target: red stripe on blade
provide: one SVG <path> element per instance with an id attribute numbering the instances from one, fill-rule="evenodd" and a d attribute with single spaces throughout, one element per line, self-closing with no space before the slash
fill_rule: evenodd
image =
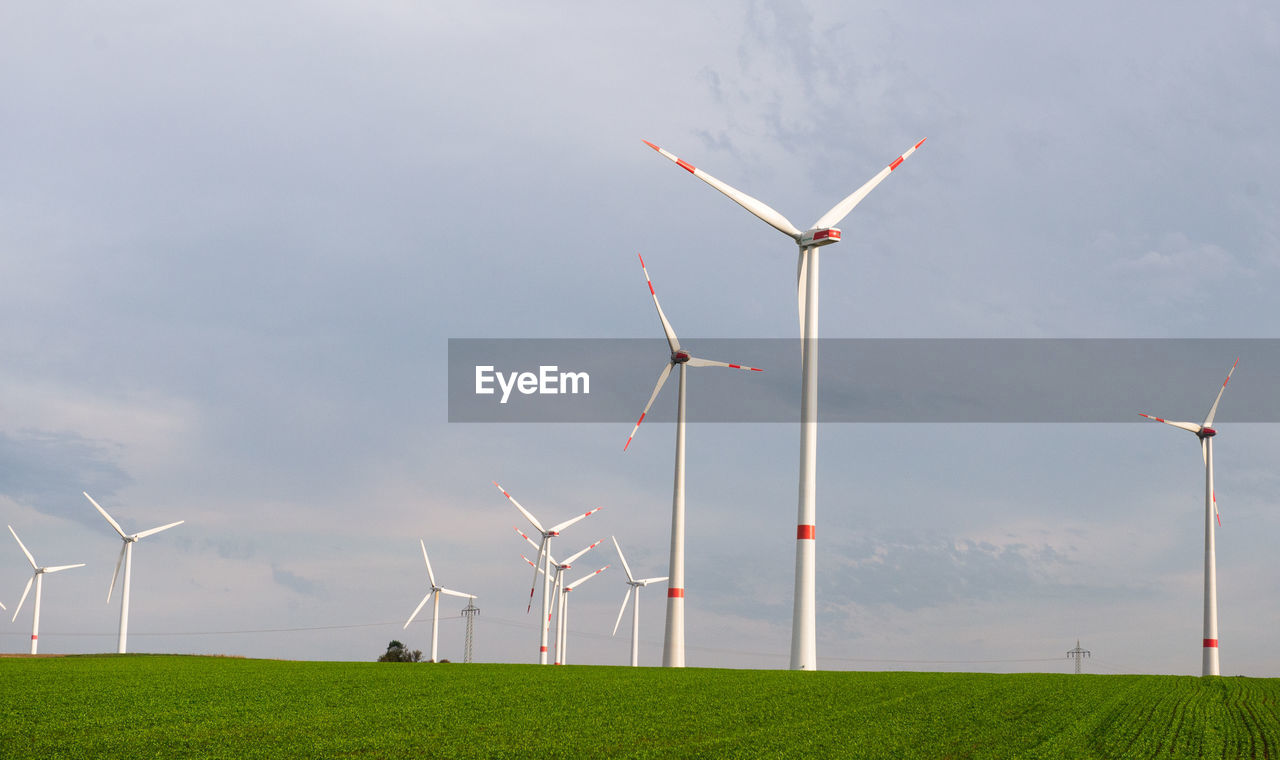
<path id="1" fill-rule="evenodd" d="M 1218 639 L 1203 639 L 1203 646 L 1206 648 L 1218 648 Z"/>
<path id="2" fill-rule="evenodd" d="M 683 168 L 692 173 L 696 172 L 696 168 L 690 164 L 681 159 L 676 159 L 676 163 Z"/>
<path id="3" fill-rule="evenodd" d="M 668 598 L 684 598 L 684 588 L 668 588 Z"/>
<path id="4" fill-rule="evenodd" d="M 815 540 L 816 525 L 798 525 L 797 532 L 797 540 Z"/>
<path id="5" fill-rule="evenodd" d="M 900 165 L 902 164 L 904 160 L 903 157 L 900 156 L 892 162 L 889 167 L 891 171 L 896 169 Z"/>

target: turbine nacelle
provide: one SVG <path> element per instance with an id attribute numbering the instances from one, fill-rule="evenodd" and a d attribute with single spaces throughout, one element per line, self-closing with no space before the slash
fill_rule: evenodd
<path id="1" fill-rule="evenodd" d="M 840 241 L 841 237 L 841 233 L 840 229 L 832 227 L 825 228 L 813 228 L 803 233 L 797 242 L 801 248 L 814 247 L 818 247 L 835 243 Z"/>
<path id="2" fill-rule="evenodd" d="M 681 364 L 689 362 L 692 357 L 687 351 L 681 350 L 671 352 L 671 362 L 674 364 Z"/>
<path id="3" fill-rule="evenodd" d="M 1202 439 L 1212 437 L 1216 435 L 1216 431 L 1212 428 L 1206 427 L 1202 427 L 1200 431 L 1196 434 Z"/>

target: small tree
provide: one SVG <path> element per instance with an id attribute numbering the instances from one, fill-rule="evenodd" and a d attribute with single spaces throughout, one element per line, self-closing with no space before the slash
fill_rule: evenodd
<path id="1" fill-rule="evenodd" d="M 421 650 L 407 650 L 404 644 L 397 640 L 391 640 L 388 645 L 386 651 L 376 660 L 379 662 L 420 662 L 422 658 L 422 654 Z"/>

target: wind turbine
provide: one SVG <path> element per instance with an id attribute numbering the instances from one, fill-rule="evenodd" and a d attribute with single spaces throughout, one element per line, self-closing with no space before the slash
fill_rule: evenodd
<path id="1" fill-rule="evenodd" d="M 879 184 L 923 144 L 923 138 L 850 195 L 824 214 L 806 231 L 802 232 L 781 214 L 762 202 L 722 182 L 654 144 L 644 141 L 650 147 L 719 191 L 763 221 L 794 240 L 799 247 L 797 284 L 802 358 L 801 434 L 799 478 L 796 566 L 790 669 L 816 670 L 816 461 L 817 439 L 817 362 L 819 271 L 819 248 L 840 241 L 842 233 L 836 226 Z"/>
<path id="2" fill-rule="evenodd" d="M 530 522 L 541 535 L 537 565 L 531 586 L 529 606 L 526 611 L 530 611 L 539 569 L 544 575 L 542 605 L 542 620 L 539 655 L 540 664 L 547 665 L 547 660 L 550 619 L 550 584 L 551 576 L 550 557 L 548 552 L 550 540 L 560 534 L 563 529 L 599 511 L 601 506 L 545 529 L 529 511 L 524 508 L 494 480 L 494 484 L 503 494 Z M 543 569 L 544 560 L 546 564 Z"/>
<path id="3" fill-rule="evenodd" d="M 185 521 L 179 521 L 134 534 L 126 534 L 118 523 L 94 500 L 86 492 L 82 492 L 89 501 L 103 516 L 123 540 L 123 546 L 115 568 L 107 597 L 108 605 L 123 561 L 124 572 L 121 601 L 121 610 L 118 639 L 118 653 L 126 654 L 131 580 L 131 561 L 133 544 L 143 538 L 179 525 Z"/>
<path id="4" fill-rule="evenodd" d="M 1204 568 L 1204 603 L 1202 661 L 1202 676 L 1219 675 L 1216 574 L 1215 531 L 1215 517 L 1219 520 L 1214 487 L 1212 439 L 1218 433 L 1212 426 L 1218 405 L 1227 385 L 1238 363 L 1237 358 L 1222 385 L 1207 415 L 1202 423 L 1172 421 L 1142 413 L 1141 416 L 1194 433 L 1200 440 L 1205 470 L 1205 533 Z"/>
<path id="5" fill-rule="evenodd" d="M 34 571 L 33 576 L 27 583 L 11 622 L 16 619 L 29 592 L 33 581 L 35 582 L 35 592 L 30 654 L 37 655 L 38 641 L 38 634 L 42 593 L 42 579 L 45 574 L 85 566 L 84 563 L 70 565 L 41 567 L 37 564 L 32 555 L 23 544 L 12 527 L 7 527 L 29 561 Z"/>
<path id="6" fill-rule="evenodd" d="M 567 637 L 568 614 L 567 610 L 569 597 L 569 593 L 586 581 L 598 575 L 608 569 L 609 564 L 565 586 L 561 591 L 559 618 L 557 629 L 558 638 L 557 645 L 557 654 L 558 664 L 567 664 Z"/>
<path id="7" fill-rule="evenodd" d="M 693 357 L 681 345 L 674 331 L 662 310 L 641 255 L 640 262 L 670 349 L 669 360 L 660 374 L 653 392 L 624 446 L 626 450 L 674 367 L 680 368 L 677 410 L 676 441 L 669 576 L 663 658 L 663 667 L 685 667 L 684 620 L 685 581 L 684 576 L 685 512 L 685 413 L 686 367 L 726 367 L 750 371 L 763 371 L 757 368 Z"/>
<path id="8" fill-rule="evenodd" d="M 420 542 L 431 586 L 430 590 L 415 609 L 403 627 L 406 630 L 429 599 L 433 601 L 433 610 L 431 648 L 431 662 L 438 662 L 438 623 L 439 597 L 441 593 L 462 598 L 475 600 L 477 596 L 441 587 L 436 583 L 431 565 L 425 548 L 425 544 L 420 538 Z"/>
<path id="9" fill-rule="evenodd" d="M 615 537 L 612 538 L 626 574 L 628 588 L 619 612 L 612 635 L 616 635 L 621 620 L 633 591 L 635 595 L 633 611 L 631 650 L 631 667 L 638 667 L 639 604 L 640 589 L 652 583 L 666 581 L 667 577 L 641 579 L 635 579 L 632 574 Z"/>
<path id="10" fill-rule="evenodd" d="M 583 555 L 603 542 L 602 539 L 591 544 L 562 562 L 557 561 L 548 551 L 548 558 L 550 566 L 554 567 L 555 573 L 552 585 L 553 601 L 551 611 L 554 616 L 556 593 L 561 589 L 564 570 L 571 569 L 572 563 Z M 539 548 L 539 544 L 535 543 L 529 536 L 513 526 L 516 531 L 534 548 Z M 542 572 L 535 563 L 522 554 L 522 558 L 531 566 L 538 568 L 538 572 Z M 561 664 L 559 657 L 561 652 L 557 649 L 555 664 Z"/>

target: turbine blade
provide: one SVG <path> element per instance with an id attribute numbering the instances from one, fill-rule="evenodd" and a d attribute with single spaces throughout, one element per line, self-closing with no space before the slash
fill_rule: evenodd
<path id="1" fill-rule="evenodd" d="M 668 362 L 660 374 L 657 383 L 651 396 L 643 411 L 634 427 L 632 432 L 624 445 L 624 452 L 628 448 L 630 443 L 651 407 L 664 384 L 669 376 L 674 365 L 674 362 Z"/>
<path id="2" fill-rule="evenodd" d="M 415 609 L 403 627 L 405 630 L 411 624 L 421 610 L 434 593 L 434 589 L 426 595 Z"/>
<path id="3" fill-rule="evenodd" d="M 616 540 L 616 536 L 611 536 L 618 554 L 620 560 L 624 568 L 628 581 L 634 581 L 634 579 L 620 547 L 620 546 Z"/>
<path id="4" fill-rule="evenodd" d="M 755 371 L 759 372 L 764 371 L 761 369 L 742 365 L 691 357 L 687 363 L 693 367 L 711 367 L 715 366 L 732 368 L 749 371 Z"/>
<path id="5" fill-rule="evenodd" d="M 62 571 L 68 569 L 72 569 L 86 566 L 85 563 L 79 563 L 77 564 L 58 566 L 53 566 L 44 568 L 45 574 L 48 574 Z"/>
<path id="6" fill-rule="evenodd" d="M 1195 423 L 1188 422 L 1172 421 L 1150 415 L 1143 413 L 1138 413 L 1143 417 L 1189 431 L 1197 434 L 1202 431 L 1203 427 Z"/>
<path id="7" fill-rule="evenodd" d="M 658 312 L 670 349 L 673 353 L 679 350 L 680 346 L 678 339 L 673 329 L 663 311 L 657 298 L 656 293 L 648 274 L 642 256 L 638 255 L 640 262 L 654 302 Z"/>
<path id="8" fill-rule="evenodd" d="M 526 614 L 530 613 L 533 598 L 536 589 L 538 573 L 546 574 L 543 568 L 543 558 L 546 553 L 548 539 L 544 536 L 538 552 L 534 575 L 531 584 L 531 589 Z"/>
<path id="9" fill-rule="evenodd" d="M 30 590 L 31 586 L 35 579 L 34 574 L 28 581 L 21 596 L 19 603 L 15 609 L 15 612 L 11 620 L 12 623 L 19 614 L 21 609 Z"/>
<path id="10" fill-rule="evenodd" d="M 104 517 L 122 538 L 127 538 L 127 537 L 120 525 L 91 497 L 86 492 L 82 492 L 83 494 L 90 502 Z"/>
<path id="11" fill-rule="evenodd" d="M 461 598 L 473 599 L 477 598 L 476 595 L 466 593 L 444 588 L 438 589 L 442 593 Z"/>
<path id="12" fill-rule="evenodd" d="M 628 587 L 618 615 L 611 636 L 616 635 L 617 630 L 624 613 L 631 594 L 633 589 L 630 585 Z"/>
<path id="13" fill-rule="evenodd" d="M 1208 438 L 1201 438 L 1202 461 L 1207 467 L 1208 463 L 1208 452 L 1207 454 Z"/>
<path id="14" fill-rule="evenodd" d="M 547 533 L 540 523 L 507 492 L 500 485 L 493 481 L 495 485 L 512 504 L 523 514 L 540 533 Z"/>
<path id="15" fill-rule="evenodd" d="M 39 569 L 37 564 L 31 554 L 23 544 L 10 524 L 8 528 L 32 566 L 33 570 Z"/>
<path id="16" fill-rule="evenodd" d="M 602 507 L 598 507 L 585 513 L 572 518 L 554 526 L 550 530 L 551 533 L 558 533 L 564 529 L 581 520 L 594 514 L 602 509 Z"/>
<path id="17" fill-rule="evenodd" d="M 430 582 L 433 587 L 437 585 L 435 580 L 433 571 L 425 547 L 424 541 L 420 538 L 420 545 L 421 545 L 425 563 L 427 568 Z"/>
<path id="18" fill-rule="evenodd" d="M 186 521 L 178 521 L 173 523 L 172 523 L 145 531 L 139 533 L 134 536 L 135 539 L 141 539 L 182 524 Z"/>
<path id="19" fill-rule="evenodd" d="M 806 306 L 806 282 L 808 258 L 808 251 L 802 247 L 798 253 L 797 268 L 797 292 L 798 314 L 801 338 L 805 336 Z M 801 349 L 802 365 L 805 347 L 802 341 Z"/>
<path id="20" fill-rule="evenodd" d="M 922 139 L 883 169 L 876 175 L 830 210 L 814 223 L 813 228 L 823 228 L 832 227 L 839 224 L 864 198 L 922 145 L 926 139 Z"/>
<path id="21" fill-rule="evenodd" d="M 0 602 L 0 610 L 4 610 L 7 611 L 7 607 L 4 606 L 2 602 Z"/>
<path id="22" fill-rule="evenodd" d="M 1216 398 L 1203 423 L 1203 427 L 1212 427 L 1217 408 L 1224 391 L 1239 361 L 1238 357 L 1229 371 L 1227 376 L 1222 385 Z"/>
<path id="23" fill-rule="evenodd" d="M 603 567 L 581 578 L 565 587 L 565 591 L 571 591 L 579 585 L 588 580 L 598 575 L 608 569 L 609 565 Z"/>
<path id="24" fill-rule="evenodd" d="M 533 541 L 531 538 L 517 527 L 513 525 L 513 529 L 520 535 L 536 550 L 540 548 L 538 543 Z"/>
<path id="25" fill-rule="evenodd" d="M 716 189 L 769 225 L 792 238 L 798 240 L 802 233 L 780 213 L 761 201 L 736 189 L 689 164 L 663 149 L 645 140 L 645 144 Z"/>
<path id="26" fill-rule="evenodd" d="M 106 601 L 109 605 L 119 571 L 124 559 L 128 544 L 125 541 L 122 546 L 113 574 Z"/>
<path id="27" fill-rule="evenodd" d="M 567 565 L 571 565 L 576 560 L 590 550 L 594 548 L 604 541 L 602 539 L 595 542 L 565 560 L 560 564 Z"/>
<path id="28" fill-rule="evenodd" d="M 643 584 L 647 586 L 647 584 L 667 581 L 670 577 L 664 576 L 665 577 L 660 577 L 644 579 L 638 582 Z"/>

